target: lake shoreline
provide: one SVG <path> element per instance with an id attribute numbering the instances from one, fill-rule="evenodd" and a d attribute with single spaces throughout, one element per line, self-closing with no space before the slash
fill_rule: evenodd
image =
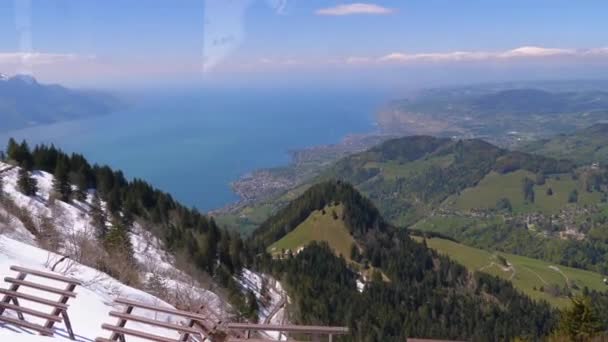
<path id="1" fill-rule="evenodd" d="M 295 187 L 317 176 L 327 167 L 342 158 L 348 155 L 364 151 L 385 141 L 396 137 L 396 135 L 381 132 L 376 130 L 368 133 L 354 134 L 348 134 L 340 142 L 333 144 L 322 144 L 288 151 L 291 159 L 287 165 L 271 168 L 263 168 L 254 170 L 243 175 L 230 184 L 231 190 L 238 196 L 239 200 L 209 212 L 213 214 L 223 214 L 236 211 L 252 203 L 265 200 Z"/>

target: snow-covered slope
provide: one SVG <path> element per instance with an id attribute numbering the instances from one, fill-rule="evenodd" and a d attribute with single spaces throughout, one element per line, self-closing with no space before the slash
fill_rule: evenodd
<path id="1" fill-rule="evenodd" d="M 58 270 L 82 282 L 82 286 L 76 287 L 77 297 L 69 301 L 69 308 L 68 312 L 78 341 L 91 341 L 98 337 L 108 337 L 108 332 L 102 331 L 101 324 L 115 322 L 108 315 L 109 311 L 124 309 L 120 307 L 112 308 L 112 301 L 117 298 L 126 298 L 160 306 L 171 307 L 170 305 L 142 291 L 124 285 L 112 278 L 94 269 L 70 261 L 59 265 Z M 54 263 L 60 256 L 9 238 L 5 236 L 0 236 L 0 276 L 14 276 L 14 272 L 9 270 L 11 265 L 17 265 L 49 272 L 48 265 Z M 8 325 L 0 326 L 0 341 L 12 341 L 16 342 L 27 341 L 51 341 L 53 339 L 39 336 L 34 333 Z M 139 326 L 134 323 L 129 323 L 131 327 L 142 328 L 148 332 L 169 337 L 179 337 L 164 329 L 155 329 L 148 326 Z M 65 328 L 62 324 L 57 324 L 55 340 L 60 341 L 69 341 Z M 22 288 L 18 291 L 57 300 L 50 295 L 31 289 Z M 65 284 L 41 278 L 36 278 L 36 282 L 46 285 L 56 287 L 64 286 Z M 171 316 L 153 317 L 149 312 L 136 310 L 136 314 L 157 319 L 172 321 Z M 49 309 L 45 306 L 27 303 L 27 307 L 45 311 Z M 41 324 L 43 321 L 28 317 L 28 321 Z M 1 282 L 0 287 L 8 288 L 8 284 Z M 7 311 L 4 315 L 14 316 L 11 312 Z"/>
<path id="2" fill-rule="evenodd" d="M 115 298 L 124 297 L 158 305 L 170 305 L 162 300 L 140 290 L 129 287 L 103 273 L 77 262 L 82 256 L 85 242 L 95 241 L 91 221 L 91 205 L 93 194 L 89 194 L 85 202 L 74 201 L 69 203 L 51 199 L 53 176 L 45 172 L 35 171 L 32 175 L 37 180 L 39 190 L 36 196 L 28 197 L 17 190 L 19 168 L 0 162 L 0 176 L 3 181 L 2 195 L 6 199 L 0 203 L 0 279 L 12 275 L 9 266 L 15 265 L 49 271 L 49 267 L 62 257 L 48 251 L 53 241 L 40 241 L 30 232 L 33 228 L 40 232 L 46 226 L 51 226 L 61 242 L 59 247 L 53 246 L 61 254 L 71 256 L 69 260 L 62 262 L 56 270 L 63 274 L 83 281 L 83 286 L 77 289 L 78 297 L 70 303 L 69 313 L 75 331 L 81 341 L 91 341 L 98 337 L 108 337 L 108 333 L 101 330 L 100 323 L 113 323 L 116 319 L 109 319 L 108 314 L 112 309 L 111 303 Z M 163 244 L 139 223 L 135 223 L 130 235 L 135 257 L 141 271 L 140 278 L 144 282 L 155 274 L 164 284 L 163 298 L 186 298 L 197 306 L 202 303 L 209 312 L 225 322 L 230 316 L 231 308 L 214 291 L 215 287 L 212 281 L 202 284 L 177 268 L 174 259 L 164 248 Z M 270 277 L 245 270 L 239 279 L 244 289 L 252 289 L 260 302 L 259 323 L 280 323 L 286 322 L 285 308 L 286 296 L 280 284 Z M 13 341 L 18 342 L 54 340 L 38 336 L 13 327 L 0 325 L 0 341 Z M 168 333 L 162 329 L 158 332 L 145 326 L 145 331 L 164 336 Z M 60 323 L 58 335 L 68 336 Z M 262 278 L 266 286 L 269 291 L 262 291 Z M 171 317 L 155 317 L 169 321 Z M 0 283 L 1 287 L 7 288 L 8 284 Z M 144 310 L 136 314 L 146 315 Z M 59 336 L 57 340 L 64 340 Z"/>

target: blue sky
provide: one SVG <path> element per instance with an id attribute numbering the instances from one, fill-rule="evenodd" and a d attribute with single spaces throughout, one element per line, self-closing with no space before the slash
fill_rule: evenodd
<path id="1" fill-rule="evenodd" d="M 6 0 L 0 2 L 0 73 L 30 72 L 44 80 L 77 84 L 116 84 L 163 79 L 175 82 L 202 79 L 221 82 L 260 80 L 275 82 L 288 78 L 295 80 L 350 82 L 356 78 L 388 83 L 451 78 L 455 80 L 492 74 L 494 78 L 532 76 L 542 78 L 604 76 L 608 65 L 608 3 L 604 0 L 418 0 L 366 1 L 274 0 Z"/>

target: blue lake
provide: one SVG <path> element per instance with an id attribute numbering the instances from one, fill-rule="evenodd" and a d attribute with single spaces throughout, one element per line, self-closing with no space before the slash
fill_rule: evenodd
<path id="1" fill-rule="evenodd" d="M 106 164 L 124 171 L 127 177 L 145 179 L 161 189 L 170 193 L 184 204 L 204 210 L 215 209 L 239 199 L 231 192 L 229 183 L 242 175 L 255 169 L 284 165 L 289 162 L 288 150 L 315 145 L 339 142 L 346 134 L 374 131 L 374 113 L 385 100 L 383 92 L 366 90 L 309 90 L 190 89 L 183 91 L 170 91 L 150 93 L 139 97 L 129 109 L 101 117 L 36 127 L 0 134 L 3 144 L 10 136 L 20 139 L 26 139 L 31 143 L 53 143 L 66 151 L 82 153 L 93 163 Z"/>

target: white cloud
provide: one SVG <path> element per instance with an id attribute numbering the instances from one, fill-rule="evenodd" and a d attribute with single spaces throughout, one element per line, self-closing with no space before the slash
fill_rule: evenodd
<path id="1" fill-rule="evenodd" d="M 461 51 L 438 53 L 417 53 L 411 54 L 399 52 L 394 52 L 380 57 L 375 60 L 379 63 L 402 63 L 425 62 L 455 62 L 478 61 L 525 59 L 563 57 L 608 56 L 608 48 L 583 49 L 579 50 L 573 49 L 543 48 L 543 47 L 525 46 L 505 51 Z"/>
<path id="2" fill-rule="evenodd" d="M 576 54 L 576 50 L 568 49 L 547 48 L 531 46 L 526 46 L 514 49 L 502 53 L 499 57 L 505 58 L 520 57 L 543 57 L 556 56 L 563 55 Z"/>
<path id="3" fill-rule="evenodd" d="M 377 59 L 378 62 L 426 62 L 424 61 L 433 62 L 462 61 L 471 60 L 480 60 L 487 59 L 489 55 L 484 52 L 471 52 L 455 51 L 457 52 L 437 53 L 421 53 L 415 54 L 399 53 L 397 52 L 388 54 Z"/>
<path id="4" fill-rule="evenodd" d="M 389 8 L 383 7 L 379 5 L 366 3 L 354 3 L 350 4 L 338 5 L 334 7 L 325 8 L 317 10 L 316 15 L 337 16 L 354 15 L 358 14 L 379 15 L 383 15 L 390 14 L 394 12 L 394 10 Z"/>
<path id="5" fill-rule="evenodd" d="M 38 52 L 0 52 L 0 65 L 27 65 L 31 66 L 44 65 L 48 65 L 67 62 L 74 61 L 80 58 L 78 55 L 72 54 L 43 53 Z M 92 56 L 85 57 L 89 59 L 95 58 Z"/>

